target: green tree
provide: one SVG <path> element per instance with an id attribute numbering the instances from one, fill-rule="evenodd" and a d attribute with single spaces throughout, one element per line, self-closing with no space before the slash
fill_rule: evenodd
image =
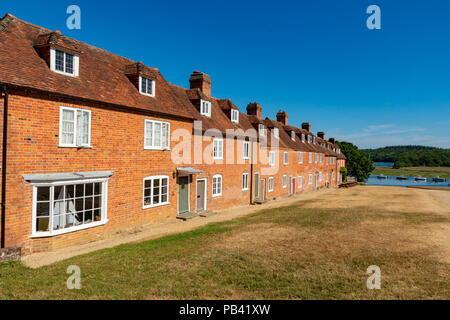
<path id="1" fill-rule="evenodd" d="M 368 159 L 363 151 L 359 150 L 358 147 L 348 142 L 337 142 L 342 152 L 347 158 L 346 163 L 346 167 L 349 175 L 354 176 L 358 182 L 363 182 L 369 178 L 370 174 L 374 169 L 372 160 Z"/>
<path id="2" fill-rule="evenodd" d="M 347 177 L 348 173 L 347 168 L 343 167 L 342 168 L 341 166 L 340 171 L 342 175 L 342 181 L 343 183 L 347 182 Z"/>

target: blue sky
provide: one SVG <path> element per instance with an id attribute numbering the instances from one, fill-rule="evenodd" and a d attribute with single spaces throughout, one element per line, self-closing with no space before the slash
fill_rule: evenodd
<path id="1" fill-rule="evenodd" d="M 7 12 L 29 22 L 54 30 L 58 29 L 66 35 L 159 69 L 168 81 L 187 87 L 189 75 L 196 69 L 211 75 L 213 95 L 220 98 L 231 98 L 243 113 L 248 102 L 258 101 L 263 106 L 263 116 L 273 118 L 279 109 L 288 111 L 290 124 L 299 125 L 306 121 L 311 122 L 313 131 L 325 131 L 327 136 L 352 142 L 363 148 L 403 144 L 429 145 L 450 148 L 450 25 L 448 21 L 450 2 L 438 0 L 402 1 L 361 0 L 255 1 L 151 1 L 32 1 L 2 0 L 0 6 L 2 15 Z M 68 30 L 66 26 L 66 8 L 72 4 L 79 5 L 82 14 L 81 30 Z M 374 3 L 381 8 L 381 30 L 369 30 L 366 26 L 366 8 Z"/>

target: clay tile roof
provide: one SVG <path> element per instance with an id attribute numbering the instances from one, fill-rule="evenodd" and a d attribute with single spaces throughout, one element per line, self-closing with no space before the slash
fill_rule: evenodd
<path id="1" fill-rule="evenodd" d="M 63 36 L 59 30 L 47 33 L 38 35 L 34 46 L 37 47 L 48 46 L 52 46 L 58 48 L 75 53 L 81 53 L 81 49 L 76 45 L 76 43 L 69 38 Z"/>
<path id="2" fill-rule="evenodd" d="M 140 94 L 138 89 L 128 77 L 125 72 L 134 64 L 137 71 L 139 63 L 76 40 L 65 37 L 49 30 L 23 21 L 7 13 L 0 21 L 0 84 L 6 84 L 17 87 L 42 91 L 89 101 L 99 102 L 106 105 L 120 106 L 126 108 L 142 110 L 157 115 L 180 118 L 192 121 L 192 116 L 158 70 L 143 66 L 142 72 L 154 74 L 156 82 L 156 97 L 151 97 Z M 80 56 L 79 61 L 79 77 L 74 77 L 67 76 L 51 71 L 45 60 L 38 54 L 35 45 L 51 44 L 55 40 L 58 47 L 63 46 L 68 50 L 78 50 Z"/>

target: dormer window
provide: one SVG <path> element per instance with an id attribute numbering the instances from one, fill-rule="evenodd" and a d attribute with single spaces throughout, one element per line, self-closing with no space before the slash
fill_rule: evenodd
<path id="1" fill-rule="evenodd" d="M 50 48 L 50 66 L 51 70 L 57 73 L 77 77 L 79 73 L 79 56 L 63 51 L 54 48 Z"/>
<path id="2" fill-rule="evenodd" d="M 279 132 L 278 128 L 273 128 L 273 136 L 278 139 L 280 136 L 280 130 Z"/>
<path id="3" fill-rule="evenodd" d="M 303 134 L 301 136 L 303 144 L 305 141 L 305 134 Z"/>
<path id="4" fill-rule="evenodd" d="M 200 111 L 201 115 L 208 116 L 206 117 L 211 117 L 211 102 L 203 100 L 200 100 Z"/>
<path id="5" fill-rule="evenodd" d="M 262 137 L 263 136 L 265 135 L 265 131 L 264 126 L 263 124 L 259 124 L 259 133 Z"/>
<path id="6" fill-rule="evenodd" d="M 308 135 L 308 143 L 312 143 L 312 136 Z"/>
<path id="7" fill-rule="evenodd" d="M 291 138 L 294 142 L 295 140 L 295 132 L 293 131 L 291 131 Z"/>
<path id="8" fill-rule="evenodd" d="M 147 95 L 153 97 L 155 96 L 155 81 L 145 77 L 141 76 L 139 76 L 139 89 L 141 94 Z"/>
<path id="9" fill-rule="evenodd" d="M 235 123 L 239 123 L 239 111 L 237 110 L 232 109 L 231 112 L 231 121 Z"/>

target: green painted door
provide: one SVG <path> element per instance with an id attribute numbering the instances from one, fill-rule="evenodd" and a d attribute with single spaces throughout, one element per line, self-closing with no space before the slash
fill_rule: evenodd
<path id="1" fill-rule="evenodd" d="M 178 178 L 179 189 L 178 192 L 178 214 L 181 214 L 189 212 L 189 177 L 187 176 L 183 176 Z"/>

